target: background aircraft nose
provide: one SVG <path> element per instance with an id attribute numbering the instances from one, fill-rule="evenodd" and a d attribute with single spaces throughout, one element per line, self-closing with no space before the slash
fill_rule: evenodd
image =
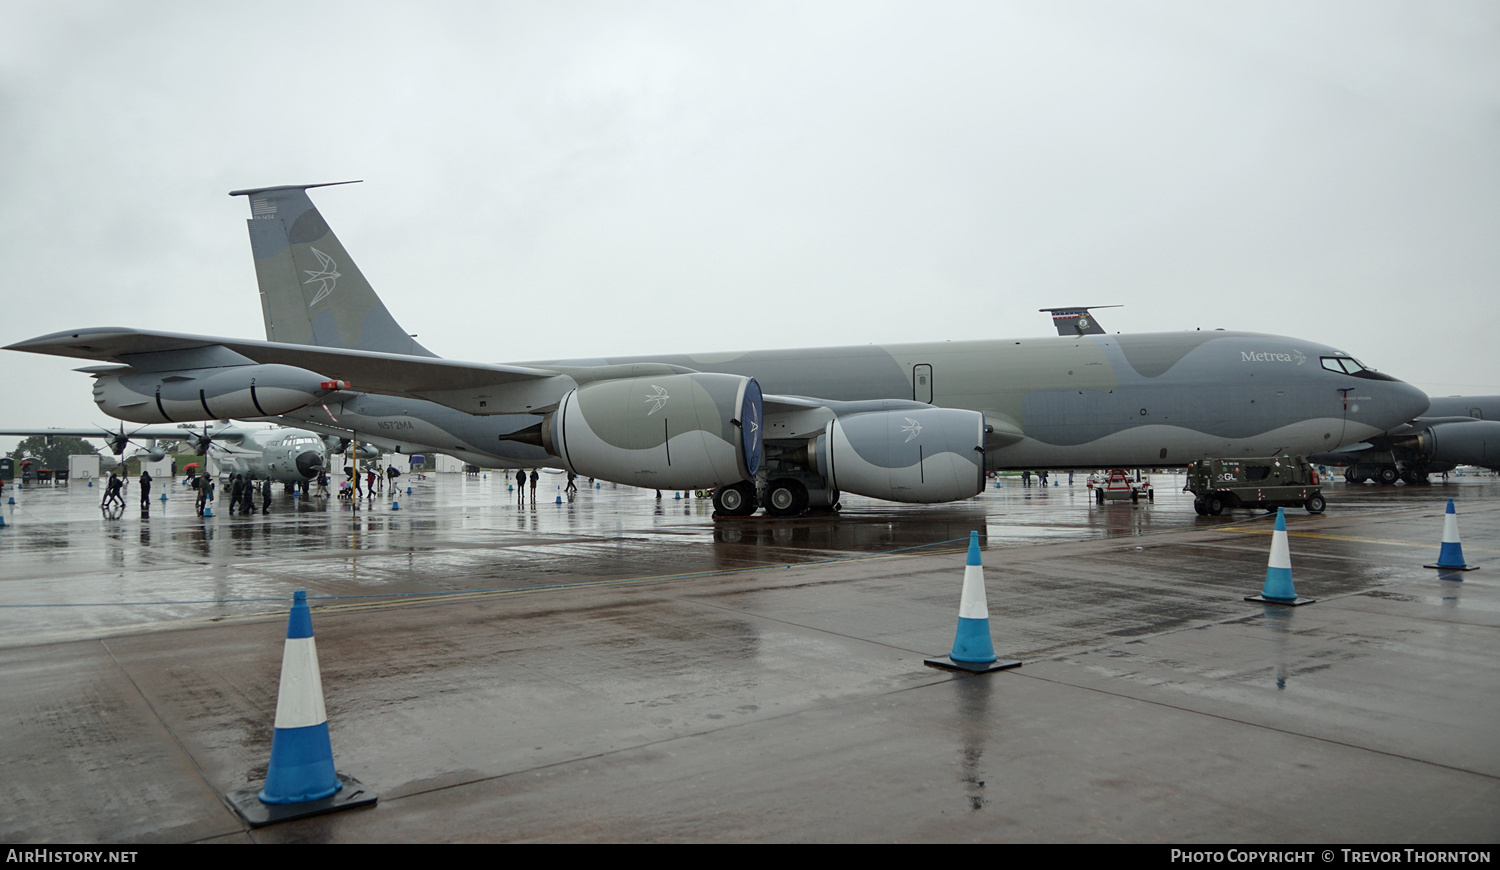
<path id="1" fill-rule="evenodd" d="M 298 472 L 305 478 L 312 479 L 323 469 L 323 457 L 318 451 L 301 452 L 296 458 L 295 463 Z"/>

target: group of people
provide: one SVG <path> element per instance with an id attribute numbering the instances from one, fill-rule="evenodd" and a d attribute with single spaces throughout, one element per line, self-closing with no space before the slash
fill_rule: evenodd
<path id="1" fill-rule="evenodd" d="M 269 479 L 258 481 L 246 475 L 235 473 L 230 476 L 230 497 L 229 513 L 233 514 L 237 510 L 244 514 L 252 514 L 256 512 L 255 503 L 255 495 L 259 492 L 262 499 L 261 514 L 268 514 L 271 500 L 271 483 Z"/>
<path id="2" fill-rule="evenodd" d="M 272 492 L 271 479 L 257 480 L 246 474 L 232 473 L 229 478 L 230 496 L 229 513 L 255 514 L 256 494 L 260 496 L 260 513 L 269 514 Z M 362 493 L 360 477 L 352 466 L 345 466 L 345 493 L 340 497 L 355 498 L 365 495 L 372 497 L 389 486 L 391 493 L 395 492 L 400 471 L 392 464 L 382 477 L 373 467 L 365 472 L 365 486 Z M 186 484 L 195 494 L 196 515 L 203 516 L 205 509 L 214 501 L 216 484 L 209 474 L 194 474 L 190 468 Z M 105 484 L 102 506 L 107 512 L 124 509 L 126 481 L 123 475 L 111 471 Z M 139 478 L 141 509 L 148 510 L 152 483 L 150 472 L 143 469 Z M 320 471 L 317 476 L 317 497 L 328 497 L 329 478 L 327 472 Z M 301 487 L 303 494 L 307 496 L 308 482 L 303 480 Z M 532 488 L 534 502 L 536 477 L 533 471 Z"/>
<path id="3" fill-rule="evenodd" d="M 126 482 L 124 476 L 111 471 L 104 487 L 104 494 L 101 506 L 105 509 L 116 508 L 123 510 L 125 506 L 124 493 Z M 143 511 L 149 509 L 149 502 L 152 479 L 149 471 L 143 469 L 140 476 L 140 505 Z"/>
<path id="4" fill-rule="evenodd" d="M 530 470 L 529 476 L 525 469 L 519 469 L 515 476 L 518 505 L 525 505 L 528 483 L 531 503 L 535 504 L 537 487 L 540 477 L 538 470 L 534 469 Z M 577 476 L 574 472 L 568 471 L 567 476 L 567 482 L 564 490 L 570 500 L 578 492 Z"/>
<path id="5" fill-rule="evenodd" d="M 518 499 L 518 504 L 525 504 L 526 485 L 528 481 L 528 476 L 525 470 L 521 469 L 516 472 L 516 487 Z M 529 476 L 531 504 L 535 504 L 537 486 L 539 479 L 539 473 L 536 469 L 532 469 Z"/>
<path id="6" fill-rule="evenodd" d="M 362 497 L 373 499 L 375 495 L 383 493 L 387 484 L 394 495 L 396 488 L 396 480 L 401 472 L 393 465 L 388 466 L 384 476 L 380 475 L 374 467 L 367 467 L 364 473 L 364 486 L 362 491 L 361 484 L 361 476 L 351 464 L 344 467 L 345 480 L 341 486 L 340 498 L 355 500 Z M 319 473 L 319 497 L 327 497 L 327 474 Z"/>
<path id="7" fill-rule="evenodd" d="M 1044 487 L 1048 486 L 1049 478 L 1049 471 L 1045 470 L 1034 472 L 1039 480 L 1040 486 Z M 1023 485 L 1028 487 L 1032 485 L 1032 479 L 1033 472 L 1029 470 L 1022 471 Z M 1073 485 L 1074 471 L 1069 469 L 1067 472 L 1069 486 Z"/>

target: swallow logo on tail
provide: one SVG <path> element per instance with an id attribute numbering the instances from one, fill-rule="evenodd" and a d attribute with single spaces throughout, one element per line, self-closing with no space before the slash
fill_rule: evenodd
<path id="1" fill-rule="evenodd" d="M 336 285 L 337 279 L 341 276 L 333 259 L 315 248 L 310 248 L 312 252 L 318 260 L 322 268 L 321 270 L 304 270 L 310 277 L 303 284 L 319 283 L 318 289 L 312 300 L 307 304 L 310 309 L 332 293 Z"/>

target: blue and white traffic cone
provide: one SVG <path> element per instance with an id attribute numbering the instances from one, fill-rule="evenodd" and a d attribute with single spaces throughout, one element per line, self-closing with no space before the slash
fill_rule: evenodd
<path id="1" fill-rule="evenodd" d="M 259 794 L 260 801 L 271 804 L 291 804 L 317 800 L 332 795 L 342 787 L 334 768 L 318 660 L 306 592 L 298 589 L 290 613 L 284 650 L 271 754 L 265 786 Z"/>
<path id="2" fill-rule="evenodd" d="M 1020 666 L 1020 661 L 999 661 L 994 651 L 990 631 L 978 537 L 978 531 L 973 531 L 970 538 L 961 597 L 959 619 L 951 654 L 945 658 L 924 660 L 928 666 L 976 672 L 985 672 Z"/>
<path id="3" fill-rule="evenodd" d="M 400 510 L 399 502 L 393 500 L 392 506 L 392 510 Z"/>
<path id="4" fill-rule="evenodd" d="M 1266 575 L 1262 591 L 1259 596 L 1249 596 L 1244 600 L 1295 606 L 1314 602 L 1310 599 L 1299 599 L 1293 584 L 1289 545 L 1283 508 L 1278 508 Z"/>
<path id="5" fill-rule="evenodd" d="M 1467 571 L 1479 569 L 1477 565 L 1471 566 L 1466 564 L 1462 551 L 1456 517 L 1454 502 L 1450 497 L 1447 503 L 1439 558 L 1436 564 L 1425 565 L 1424 567 L 1443 570 Z"/>
<path id="6" fill-rule="evenodd" d="M 231 806 L 253 827 L 373 804 L 379 799 L 353 777 L 336 773 L 333 762 L 319 666 L 305 590 L 297 590 L 294 597 L 287 628 L 271 752 L 264 788 L 244 788 L 226 795 Z"/>

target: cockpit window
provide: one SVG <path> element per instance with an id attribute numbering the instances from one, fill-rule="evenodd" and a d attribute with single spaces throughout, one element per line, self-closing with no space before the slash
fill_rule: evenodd
<path id="1" fill-rule="evenodd" d="M 1364 366 L 1352 357 L 1321 357 L 1322 367 L 1330 371 L 1351 374 L 1355 374 L 1367 370 Z"/>

